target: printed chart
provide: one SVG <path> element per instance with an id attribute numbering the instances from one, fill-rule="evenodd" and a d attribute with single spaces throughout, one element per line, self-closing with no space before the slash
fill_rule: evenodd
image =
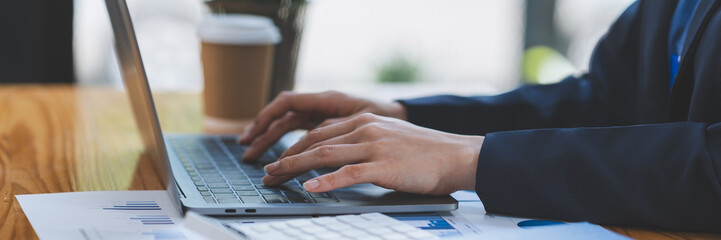
<path id="1" fill-rule="evenodd" d="M 165 191 L 107 191 L 105 192 L 83 192 L 48 194 L 25 195 L 17 197 L 40 239 L 141 239 L 154 240 L 158 239 L 169 240 L 198 239 L 203 238 L 182 228 L 182 217 L 176 207 L 172 203 Z"/>

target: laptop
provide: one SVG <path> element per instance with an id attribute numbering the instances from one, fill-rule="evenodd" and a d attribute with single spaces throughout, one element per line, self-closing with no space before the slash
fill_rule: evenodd
<path id="1" fill-rule="evenodd" d="M 304 181 L 332 170 L 313 170 L 278 187 L 271 187 L 263 185 L 260 180 L 265 174 L 262 166 L 276 160 L 285 149 L 293 144 L 293 139 L 287 135 L 267 152 L 257 163 L 245 163 L 240 159 L 246 147 L 236 144 L 237 136 L 194 134 L 163 134 L 161 129 L 135 35 L 130 15 L 125 0 L 105 0 L 108 10 L 115 38 L 116 50 L 123 79 L 142 138 L 146 153 L 171 198 L 181 211 L 191 210 L 201 214 L 212 215 L 311 215 L 346 214 L 376 212 L 390 213 L 399 212 L 424 212 L 449 211 L 457 209 L 459 203 L 450 196 L 432 196 L 404 193 L 378 187 L 371 184 L 360 184 L 323 193 L 308 193 L 301 186 Z"/>

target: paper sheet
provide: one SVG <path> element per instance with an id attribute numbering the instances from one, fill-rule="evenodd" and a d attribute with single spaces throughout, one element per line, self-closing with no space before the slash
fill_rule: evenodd
<path id="1" fill-rule="evenodd" d="M 165 191 L 101 191 L 99 192 L 81 192 L 23 195 L 16 196 L 22 208 L 40 239 L 206 239 L 192 232 L 185 230 L 182 226 L 182 216 L 178 210 L 173 208 L 170 199 Z"/>
<path id="2" fill-rule="evenodd" d="M 104 191 L 102 192 L 83 192 L 25 195 L 16 196 L 36 232 L 41 239 L 206 239 L 196 233 L 188 230 L 182 226 L 183 219 L 179 211 L 173 207 L 170 199 L 165 191 Z M 468 237 L 482 235 L 494 236 L 499 232 L 523 234 L 534 226 L 556 225 L 561 226 L 568 224 L 558 222 L 499 216 L 486 214 L 483 205 L 474 192 L 463 191 L 452 194 L 459 202 L 459 209 L 451 212 L 392 214 L 386 214 L 399 220 L 445 238 Z M 232 222 L 246 224 L 302 218 L 310 218 L 310 216 L 271 216 L 259 217 L 221 217 L 216 219 L 225 222 Z M 568 234 L 578 233 L 578 228 Z"/>

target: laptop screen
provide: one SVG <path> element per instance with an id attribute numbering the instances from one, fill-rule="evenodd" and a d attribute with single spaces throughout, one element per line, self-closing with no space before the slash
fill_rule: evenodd
<path id="1" fill-rule="evenodd" d="M 125 0 L 106 0 L 106 3 L 114 34 L 115 46 L 120 66 L 120 70 L 122 77 L 144 145 L 144 155 L 152 164 L 158 174 L 159 179 L 165 186 L 172 198 L 178 199 L 177 189 L 170 167 L 162 133 L 151 92 L 138 46 L 130 15 Z"/>

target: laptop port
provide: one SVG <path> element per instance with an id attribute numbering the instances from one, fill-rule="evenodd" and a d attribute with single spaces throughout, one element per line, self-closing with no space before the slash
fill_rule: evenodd
<path id="1" fill-rule="evenodd" d="M 225 212 L 228 213 L 236 213 L 236 209 L 226 209 Z"/>
<path id="2" fill-rule="evenodd" d="M 246 208 L 245 213 L 256 213 L 256 209 L 247 209 Z"/>

